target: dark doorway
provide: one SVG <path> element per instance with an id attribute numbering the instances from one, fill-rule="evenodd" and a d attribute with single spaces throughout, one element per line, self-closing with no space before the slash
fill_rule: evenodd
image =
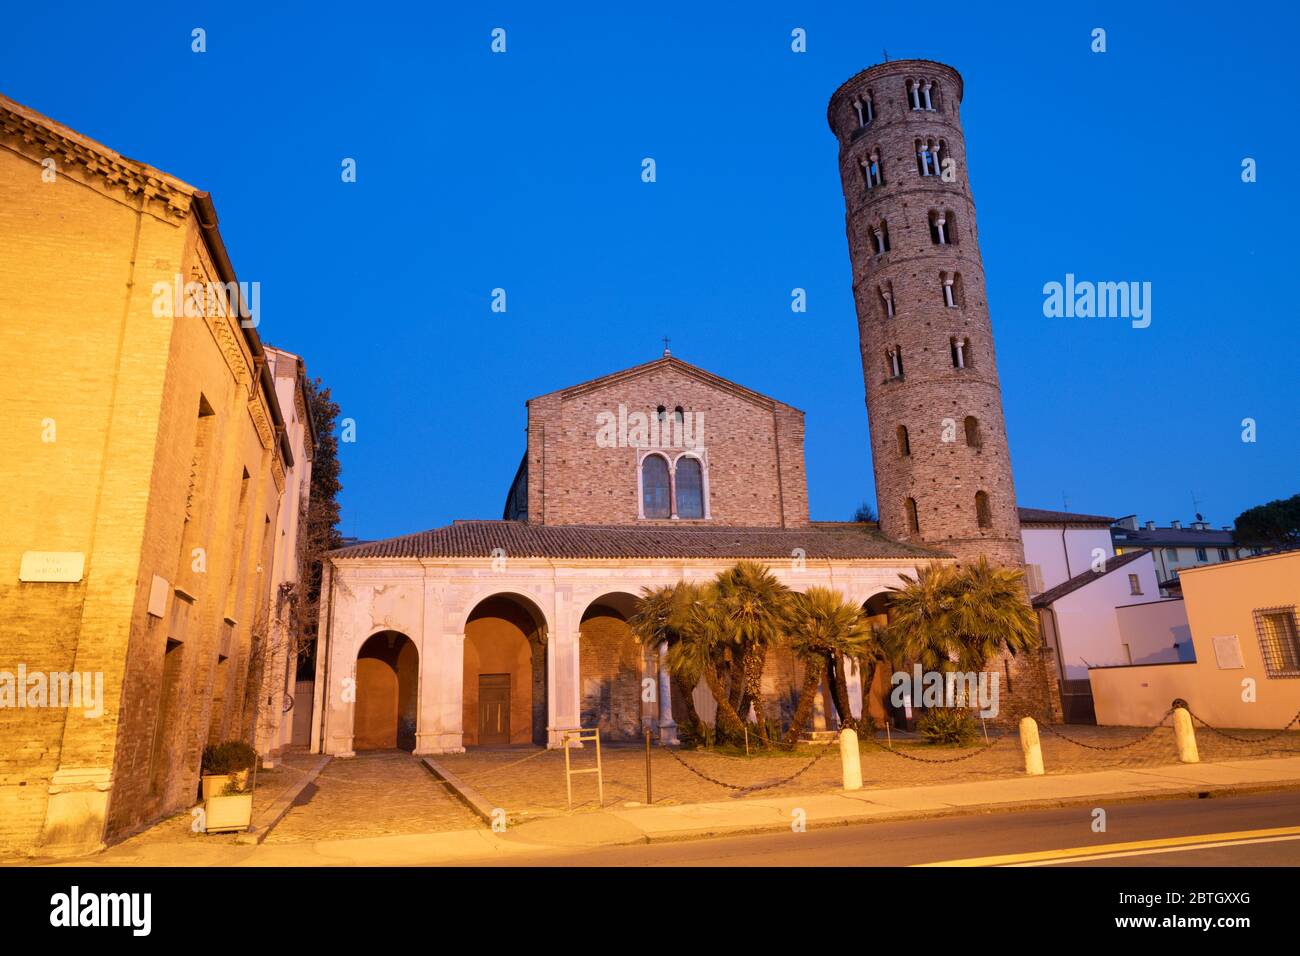
<path id="1" fill-rule="evenodd" d="M 418 653 L 414 645 L 406 636 L 394 631 L 386 631 L 374 635 L 365 642 L 358 656 L 356 670 L 356 697 L 354 713 L 353 747 L 355 751 L 398 748 L 411 751 L 415 746 L 418 674 Z"/>

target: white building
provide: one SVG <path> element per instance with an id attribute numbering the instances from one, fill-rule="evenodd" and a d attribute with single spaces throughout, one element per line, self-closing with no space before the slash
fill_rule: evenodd
<path id="1" fill-rule="evenodd" d="M 1180 520 L 1174 520 L 1168 526 L 1160 527 L 1150 520 L 1140 525 L 1136 515 L 1128 515 L 1116 520 L 1110 529 L 1115 553 L 1122 554 L 1139 548 L 1152 551 L 1162 589 L 1167 594 L 1179 592 L 1178 575 L 1181 570 L 1236 560 L 1258 554 L 1262 549 L 1237 547 L 1232 529 L 1228 525 L 1216 530 L 1199 514 L 1185 528 Z"/>
<path id="2" fill-rule="evenodd" d="M 1123 664 L 1176 662 L 1191 652 L 1191 647 L 1182 600 L 1162 600 L 1156 563 L 1150 550 L 1132 549 L 1118 554 L 1112 544 L 1112 518 L 1023 508 L 1020 512 L 1030 594 L 1045 643 L 1055 649 L 1066 722 L 1092 722 L 1094 718 L 1088 668 Z"/>

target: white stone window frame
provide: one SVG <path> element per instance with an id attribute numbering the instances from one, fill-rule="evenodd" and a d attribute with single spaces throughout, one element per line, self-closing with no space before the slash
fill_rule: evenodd
<path id="1" fill-rule="evenodd" d="M 639 520 L 660 521 L 664 520 L 711 521 L 709 467 L 707 451 L 684 450 L 674 455 L 669 451 L 662 448 L 647 448 L 638 450 L 636 462 L 637 486 L 637 516 Z M 664 458 L 668 465 L 669 477 L 670 515 L 668 519 L 658 518 L 647 518 L 644 512 L 644 494 L 643 469 L 646 458 L 655 455 Z M 701 471 L 701 491 L 703 502 L 703 518 L 680 519 L 677 512 L 677 496 L 676 475 L 677 465 L 680 460 L 687 457 L 699 460 Z"/>

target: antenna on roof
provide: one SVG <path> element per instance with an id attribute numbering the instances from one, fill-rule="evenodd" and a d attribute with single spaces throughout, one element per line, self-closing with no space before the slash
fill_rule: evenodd
<path id="1" fill-rule="evenodd" d="M 1067 512 L 1069 511 L 1069 503 L 1068 498 L 1066 492 L 1062 491 L 1063 510 Z"/>
<path id="2" fill-rule="evenodd" d="M 889 62 L 889 58 L 888 54 L 887 49 L 882 47 L 882 53 L 884 58 L 884 62 Z"/>

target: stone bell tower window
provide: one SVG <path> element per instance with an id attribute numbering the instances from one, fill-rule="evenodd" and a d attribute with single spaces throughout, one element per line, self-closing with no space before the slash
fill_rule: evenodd
<path id="1" fill-rule="evenodd" d="M 917 506 L 915 499 L 910 497 L 905 500 L 905 511 L 908 529 L 912 533 L 919 533 L 919 520 Z"/>

